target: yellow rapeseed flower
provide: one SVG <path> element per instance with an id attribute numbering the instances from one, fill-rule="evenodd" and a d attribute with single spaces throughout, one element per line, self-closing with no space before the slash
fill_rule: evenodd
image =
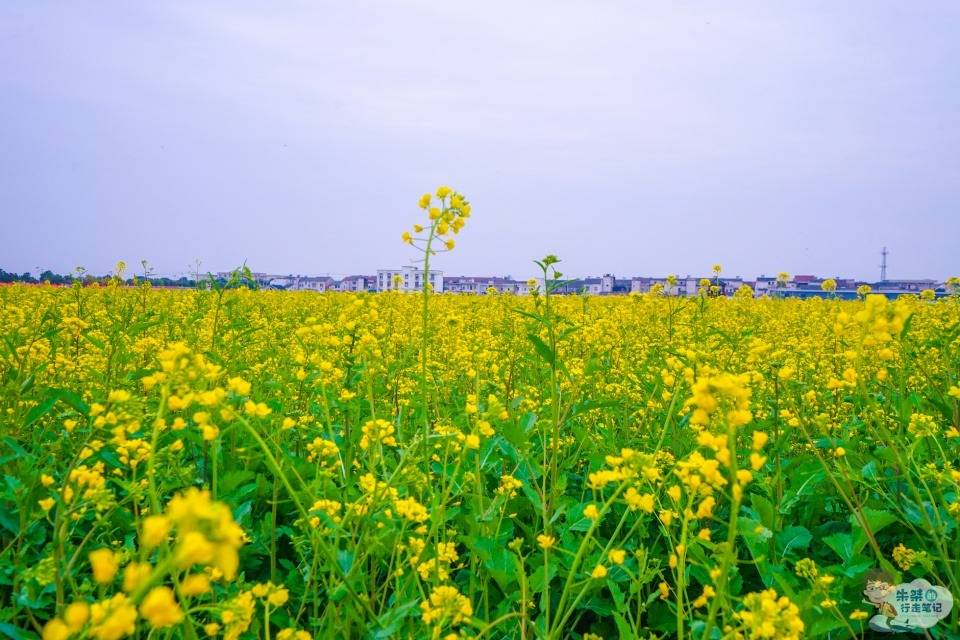
<path id="1" fill-rule="evenodd" d="M 542 549 L 547 550 L 553 548 L 555 544 L 556 540 L 554 536 L 543 534 L 539 534 L 537 537 L 538 544 Z"/>
<path id="2" fill-rule="evenodd" d="M 471 602 L 454 587 L 445 585 L 434 588 L 431 592 L 428 599 L 420 604 L 423 622 L 429 624 L 447 621 L 451 624 L 458 625 L 473 615 Z"/>
<path id="3" fill-rule="evenodd" d="M 89 553 L 88 558 L 92 569 L 94 580 L 101 584 L 107 584 L 111 582 L 116 574 L 119 566 L 118 560 L 115 553 L 109 549 L 102 548 Z"/>
<path id="4" fill-rule="evenodd" d="M 175 625 L 182 621 L 184 614 L 176 600 L 172 590 L 166 586 L 159 586 L 153 588 L 144 598 L 139 608 L 140 613 L 152 627 L 163 628 Z"/>
<path id="5" fill-rule="evenodd" d="M 86 602 L 78 601 L 70 604 L 65 610 L 63 616 L 64 621 L 72 633 L 76 633 L 85 626 L 90 616 L 90 607 Z"/>
<path id="6" fill-rule="evenodd" d="M 72 632 L 64 622 L 57 618 L 53 618 L 45 624 L 42 630 L 42 640 L 66 640 Z"/>
<path id="7" fill-rule="evenodd" d="M 142 529 L 140 541 L 143 546 L 148 549 L 154 548 L 162 544 L 167 540 L 172 525 L 169 519 L 163 515 L 153 515 L 145 518 L 142 525 Z"/>
<path id="8" fill-rule="evenodd" d="M 137 615 L 137 611 L 125 594 L 117 594 L 110 599 L 94 603 L 90 609 L 91 635 L 98 640 L 117 640 L 134 632 Z"/>

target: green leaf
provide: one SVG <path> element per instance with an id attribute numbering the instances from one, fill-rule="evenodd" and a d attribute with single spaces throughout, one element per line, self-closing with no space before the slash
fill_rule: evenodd
<path id="1" fill-rule="evenodd" d="M 15 440 L 9 436 L 5 436 L 3 439 L 3 443 L 12 454 L 6 456 L 0 457 L 0 465 L 19 458 L 31 458 L 30 454 Z"/>
<path id="2" fill-rule="evenodd" d="M 50 395 L 40 403 L 32 408 L 27 414 L 24 419 L 24 427 L 29 427 L 52 410 L 56 403 L 58 398 L 54 395 Z"/>
<path id="3" fill-rule="evenodd" d="M 544 318 L 541 315 L 533 313 L 517 308 L 515 308 L 514 311 L 519 314 L 523 316 L 527 317 L 541 324 L 545 324 Z"/>
<path id="4" fill-rule="evenodd" d="M 604 618 L 609 616 L 613 613 L 612 605 L 607 599 L 595 594 L 583 604 L 579 607 L 593 612 Z"/>
<path id="5" fill-rule="evenodd" d="M 507 441 L 516 448 L 521 449 L 525 447 L 529 440 L 526 430 L 517 421 L 509 420 L 500 426 L 500 432 Z"/>
<path id="6" fill-rule="evenodd" d="M 866 572 L 875 566 L 875 561 L 871 559 L 860 556 L 856 556 L 849 561 L 843 564 L 840 572 L 847 577 L 852 579 L 857 578 L 862 578 Z"/>
<path id="7" fill-rule="evenodd" d="M 491 556 L 489 560 L 484 561 L 484 566 L 498 584 L 505 592 L 509 592 L 511 584 L 516 581 L 516 569 L 511 552 L 504 547 L 500 546 L 491 549 Z"/>
<path id="8" fill-rule="evenodd" d="M 772 532 L 769 528 L 765 527 L 757 520 L 744 517 L 740 517 L 737 522 L 740 534 L 746 545 L 759 571 L 760 570 L 766 586 L 770 586 L 768 579 L 763 572 L 763 568 L 771 566 L 766 560 L 770 548 L 769 541 L 772 536 Z"/>
<path id="9" fill-rule="evenodd" d="M 614 611 L 614 618 L 618 633 L 620 638 L 630 638 L 635 636 L 634 631 L 622 614 Z M 621 608 L 619 604 L 617 608 Z"/>
<path id="10" fill-rule="evenodd" d="M 255 478 L 257 474 L 247 469 L 235 469 L 222 474 L 219 480 L 219 490 L 220 494 L 225 495 L 231 494 L 243 483 Z"/>
<path id="11" fill-rule="evenodd" d="M 233 514 L 234 520 L 240 523 L 246 522 L 247 518 L 252 512 L 252 501 L 247 501 L 242 503 L 234 510 Z"/>
<path id="12" fill-rule="evenodd" d="M 847 625 L 844 620 L 838 620 L 837 617 L 825 613 L 822 615 L 814 615 L 814 620 L 809 630 L 810 637 L 820 637 L 825 635 L 829 638 L 829 632 L 843 628 Z"/>
<path id="13" fill-rule="evenodd" d="M 354 554 L 347 550 L 338 550 L 336 555 L 337 557 L 337 562 L 344 575 L 348 574 L 353 566 Z"/>
<path id="14" fill-rule="evenodd" d="M 537 419 L 537 414 L 531 412 L 527 412 L 521 420 L 521 426 L 525 433 L 530 433 L 536 423 Z"/>
<path id="15" fill-rule="evenodd" d="M 874 535 L 884 528 L 897 521 L 897 517 L 888 511 L 864 507 L 860 512 L 867 526 Z M 849 519 L 852 528 L 853 544 L 853 553 L 860 553 L 868 543 L 869 539 L 867 534 L 861 525 L 860 521 L 855 514 L 850 514 Z"/>
<path id="16" fill-rule="evenodd" d="M 586 400 L 575 403 L 570 410 L 570 417 L 575 416 L 579 414 L 594 410 L 617 407 L 618 408 L 622 406 L 621 401 L 609 400 L 603 401 Z"/>
<path id="17" fill-rule="evenodd" d="M 773 530 L 775 515 L 774 506 L 770 500 L 764 496 L 757 494 L 750 495 L 750 505 L 756 512 L 759 517 L 762 524 L 769 529 Z"/>
<path id="18" fill-rule="evenodd" d="M 35 380 L 35 376 L 31 374 L 32 375 L 27 376 L 20 385 L 18 393 L 22 395 L 27 391 L 33 386 Z"/>
<path id="19" fill-rule="evenodd" d="M 0 634 L 2 634 L 13 640 L 35 640 L 38 636 L 31 632 L 20 628 L 5 622 L 0 622 Z"/>
<path id="20" fill-rule="evenodd" d="M 80 414 L 85 415 L 89 414 L 89 407 L 77 393 L 64 389 L 55 389 L 57 398 L 71 407 Z"/>
<path id="21" fill-rule="evenodd" d="M 769 586 L 775 586 L 779 592 L 796 602 L 798 599 L 795 588 L 799 580 L 795 574 L 786 567 L 786 565 L 781 564 L 779 565 L 770 565 L 767 569 L 773 577 L 773 584 Z"/>
<path id="22" fill-rule="evenodd" d="M 529 588 L 531 593 L 540 593 L 544 591 L 547 584 L 555 577 L 557 572 L 555 563 L 550 563 L 545 571 L 544 563 L 540 562 L 529 578 Z"/>
<path id="23" fill-rule="evenodd" d="M 30 410 L 24 418 L 24 426 L 27 427 L 31 426 L 41 418 L 51 412 L 59 400 L 67 404 L 80 413 L 85 415 L 89 412 L 89 408 L 83 401 L 79 395 L 71 391 L 54 388 L 48 388 L 44 400 Z"/>
<path id="24" fill-rule="evenodd" d="M 0 526 L 7 530 L 15 536 L 19 534 L 19 522 L 12 517 L 14 514 L 5 508 L 0 510 Z"/>
<path id="25" fill-rule="evenodd" d="M 329 596 L 330 600 L 334 602 L 338 602 L 346 598 L 348 594 L 348 590 L 345 584 L 341 583 L 331 590 Z"/>
<path id="26" fill-rule="evenodd" d="M 776 539 L 778 550 L 782 557 L 786 557 L 789 555 L 794 555 L 806 549 L 812 540 L 812 535 L 809 530 L 801 526 L 792 526 L 784 529 L 776 535 Z"/>
<path id="27" fill-rule="evenodd" d="M 142 320 L 129 326 L 126 331 L 128 335 L 135 336 L 150 328 L 161 325 L 161 320 L 147 320 Z"/>
<path id="28" fill-rule="evenodd" d="M 551 348 L 538 336 L 532 333 L 528 333 L 528 338 L 533 344 L 535 349 L 540 357 L 552 367 L 554 367 L 556 363 L 556 359 L 555 354 Z"/>
<path id="29" fill-rule="evenodd" d="M 24 484 L 17 478 L 8 474 L 3 477 L 12 494 L 18 491 Z"/>
<path id="30" fill-rule="evenodd" d="M 618 610 L 622 610 L 625 606 L 625 597 L 619 586 L 614 582 L 609 582 L 608 587 L 609 591 Z"/>
<path id="31" fill-rule="evenodd" d="M 841 533 L 837 533 L 823 538 L 823 542 L 835 552 L 845 563 L 850 561 L 854 554 L 853 547 L 853 540 L 851 534 Z"/>
<path id="32" fill-rule="evenodd" d="M 537 511 L 541 511 L 543 509 L 540 495 L 533 486 L 531 482 L 528 481 L 523 483 L 521 489 L 524 494 Z"/>
<path id="33" fill-rule="evenodd" d="M 803 482 L 794 488 L 789 489 L 785 494 L 779 506 L 779 513 L 783 515 L 789 514 L 797 503 L 804 497 L 812 496 L 816 495 L 819 491 L 820 484 L 825 480 L 826 476 L 822 468 L 811 470 L 808 465 L 803 465 L 795 469 L 791 469 L 791 479 L 795 482 L 800 478 L 804 478 Z"/>
<path id="34" fill-rule="evenodd" d="M 101 340 L 92 336 L 87 333 L 83 333 L 82 337 L 91 344 L 97 347 L 98 349 L 103 350 L 106 344 Z"/>
<path id="35" fill-rule="evenodd" d="M 418 600 L 413 600 L 404 604 L 390 608 L 378 619 L 379 629 L 371 636 L 378 640 L 382 640 L 391 637 L 399 631 L 404 621 L 412 612 L 420 610 Z"/>
<path id="36" fill-rule="evenodd" d="M 902 341 L 906 337 L 912 326 L 913 319 L 914 317 L 914 313 L 910 313 L 904 323 L 899 336 Z"/>

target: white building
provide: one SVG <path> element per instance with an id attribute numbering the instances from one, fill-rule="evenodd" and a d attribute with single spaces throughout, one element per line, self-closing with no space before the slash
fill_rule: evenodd
<path id="1" fill-rule="evenodd" d="M 383 291 L 397 290 L 402 291 L 418 291 L 423 289 L 423 270 L 416 266 L 405 266 L 398 270 L 382 269 L 377 271 L 376 291 Z M 431 270 L 428 275 L 428 280 L 432 287 L 433 291 L 438 293 L 444 290 L 443 271 Z"/>
<path id="2" fill-rule="evenodd" d="M 517 289 L 516 291 L 518 295 L 530 295 L 534 289 L 542 293 L 545 289 L 545 281 L 543 277 L 538 278 L 532 278 L 536 282 L 532 288 L 529 284 L 530 280 L 518 281 Z"/>
<path id="3" fill-rule="evenodd" d="M 336 290 L 337 282 L 330 277 L 326 276 L 317 277 L 316 276 L 287 276 L 274 278 L 269 282 L 270 286 L 282 288 L 288 290 L 305 290 L 321 292 Z"/>
<path id="4" fill-rule="evenodd" d="M 754 287 L 755 296 L 760 297 L 769 294 L 777 288 L 776 283 L 776 278 L 762 275 L 756 279 Z"/>
<path id="5" fill-rule="evenodd" d="M 616 282 L 616 278 L 611 274 L 606 274 L 601 277 L 589 277 L 571 281 L 572 286 L 576 291 L 592 295 L 601 295 L 613 293 Z"/>
<path id="6" fill-rule="evenodd" d="M 499 293 L 518 293 L 522 284 L 526 293 L 526 283 L 518 281 L 508 277 L 492 276 L 471 277 L 467 276 L 444 276 L 443 281 L 444 292 L 452 293 L 487 294 L 491 289 Z"/>
<path id="7" fill-rule="evenodd" d="M 352 275 L 346 277 L 340 281 L 337 287 L 339 291 L 373 291 L 377 290 L 377 279 L 375 276 L 363 275 Z"/>
<path id="8" fill-rule="evenodd" d="M 604 284 L 603 278 L 587 278 L 579 281 L 581 285 L 581 291 L 591 295 L 597 295 L 603 292 Z"/>
<path id="9" fill-rule="evenodd" d="M 275 275 L 259 272 L 252 272 L 251 274 L 255 282 L 260 286 L 270 286 L 271 282 L 275 279 L 284 277 L 285 276 Z M 222 271 L 215 274 L 215 279 L 222 281 L 229 281 L 234 272 L 232 271 L 226 272 Z M 203 280 L 203 273 L 198 276 Z"/>
<path id="10" fill-rule="evenodd" d="M 648 293 L 654 286 L 659 285 L 665 295 L 686 295 L 687 291 L 687 278 L 678 278 L 675 285 L 671 285 L 668 278 L 664 277 L 633 277 L 630 282 L 630 293 Z"/>
<path id="11" fill-rule="evenodd" d="M 653 283 L 653 278 L 647 277 L 635 277 L 631 279 L 630 292 L 640 294 L 648 293 Z"/>

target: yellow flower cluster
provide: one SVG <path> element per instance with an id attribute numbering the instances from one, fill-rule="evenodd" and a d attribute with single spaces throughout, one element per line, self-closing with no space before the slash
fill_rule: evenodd
<path id="1" fill-rule="evenodd" d="M 362 437 L 360 441 L 360 448 L 366 450 L 375 444 L 380 444 L 384 446 L 397 447 L 397 442 L 395 436 L 395 428 L 393 424 L 383 419 L 367 421 L 362 428 Z"/>
<path id="2" fill-rule="evenodd" d="M 308 454 L 307 459 L 309 462 L 318 461 L 325 463 L 332 463 L 331 459 L 335 459 L 340 453 L 338 446 L 333 442 L 324 438 L 317 437 L 312 442 L 307 445 Z"/>
<path id="3" fill-rule="evenodd" d="M 458 625 L 473 616 L 473 608 L 469 599 L 464 596 L 453 586 L 444 585 L 433 588 L 428 599 L 420 604 L 423 621 L 428 624 L 441 625 L 445 624 Z"/>
<path id="4" fill-rule="evenodd" d="M 235 598 L 225 603 L 222 608 L 220 615 L 220 619 L 224 626 L 224 640 L 236 640 L 249 628 L 254 616 L 256 603 L 254 593 L 250 590 L 242 592 Z M 216 635 L 220 626 L 214 623 L 207 630 L 208 635 Z"/>
<path id="5" fill-rule="evenodd" d="M 901 543 L 896 546 L 891 553 L 894 561 L 902 570 L 907 571 L 911 569 L 915 564 L 920 564 L 929 566 L 929 559 L 926 551 L 918 551 L 909 548 Z"/>
<path id="6" fill-rule="evenodd" d="M 461 194 L 446 186 L 440 186 L 436 191 L 435 196 L 439 202 L 434 203 L 434 195 L 429 193 L 423 195 L 418 202 L 419 207 L 427 212 L 430 232 L 428 243 L 435 237 L 444 238 L 450 233 L 457 234 L 465 226 L 466 220 L 471 214 L 471 206 Z M 415 240 L 422 239 L 414 235 L 421 233 L 425 230 L 421 224 L 414 224 L 412 231 L 403 231 L 402 240 L 408 244 L 413 244 Z M 444 244 L 446 250 L 452 250 L 456 244 L 452 238 L 445 238 Z"/>
<path id="7" fill-rule="evenodd" d="M 910 415 L 908 427 L 908 432 L 918 438 L 931 437 L 937 435 L 940 429 L 934 417 L 929 415 L 917 412 Z"/>
<path id="8" fill-rule="evenodd" d="M 523 486 L 522 482 L 511 475 L 508 474 L 501 477 L 500 484 L 495 492 L 499 495 L 503 495 L 511 498 L 517 496 L 517 490 Z"/>
<path id="9" fill-rule="evenodd" d="M 702 376 L 691 385 L 691 397 L 685 405 L 694 409 L 690 419 L 691 425 L 706 426 L 722 412 L 727 425 L 738 427 L 748 423 L 753 419 L 749 409 L 750 405 L 751 391 L 749 387 L 750 376 L 745 374 L 737 375 L 723 373 Z"/>
<path id="10" fill-rule="evenodd" d="M 229 508 L 223 503 L 213 501 L 209 492 L 192 488 L 171 499 L 166 508 L 165 516 L 176 533 L 174 556 L 178 566 L 184 570 L 196 564 L 210 566 L 227 580 L 234 580 L 239 566 L 238 550 L 244 543 L 244 532 L 236 523 Z M 153 534 L 164 527 L 163 523 L 155 521 Z"/>
<path id="11" fill-rule="evenodd" d="M 740 623 L 744 636 L 751 640 L 799 640 L 802 636 L 805 626 L 799 614 L 799 608 L 785 596 L 779 596 L 774 589 L 747 594 L 743 600 L 743 609 L 735 614 Z"/>

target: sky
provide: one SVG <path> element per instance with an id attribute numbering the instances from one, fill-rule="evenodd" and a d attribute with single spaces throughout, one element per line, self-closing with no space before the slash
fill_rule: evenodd
<path id="1" fill-rule="evenodd" d="M 880 247 L 890 248 L 888 278 L 945 277 L 960 274 L 960 8 L 956 1 L 624 2 L 612 1 L 407 1 L 161 2 L 0 2 L 0 269 L 108 272 L 119 259 L 138 269 L 143 258 L 162 274 L 222 270 L 245 263 L 255 271 L 283 274 L 368 274 L 409 264 L 418 254 L 400 241 L 401 233 L 425 217 L 416 204 L 421 193 L 449 184 L 470 199 L 474 211 L 452 252 L 436 256 L 434 265 L 449 275 L 534 275 L 533 259 L 556 253 L 568 275 L 701 275 L 718 261 L 729 276 L 789 273 L 879 278 Z"/>

